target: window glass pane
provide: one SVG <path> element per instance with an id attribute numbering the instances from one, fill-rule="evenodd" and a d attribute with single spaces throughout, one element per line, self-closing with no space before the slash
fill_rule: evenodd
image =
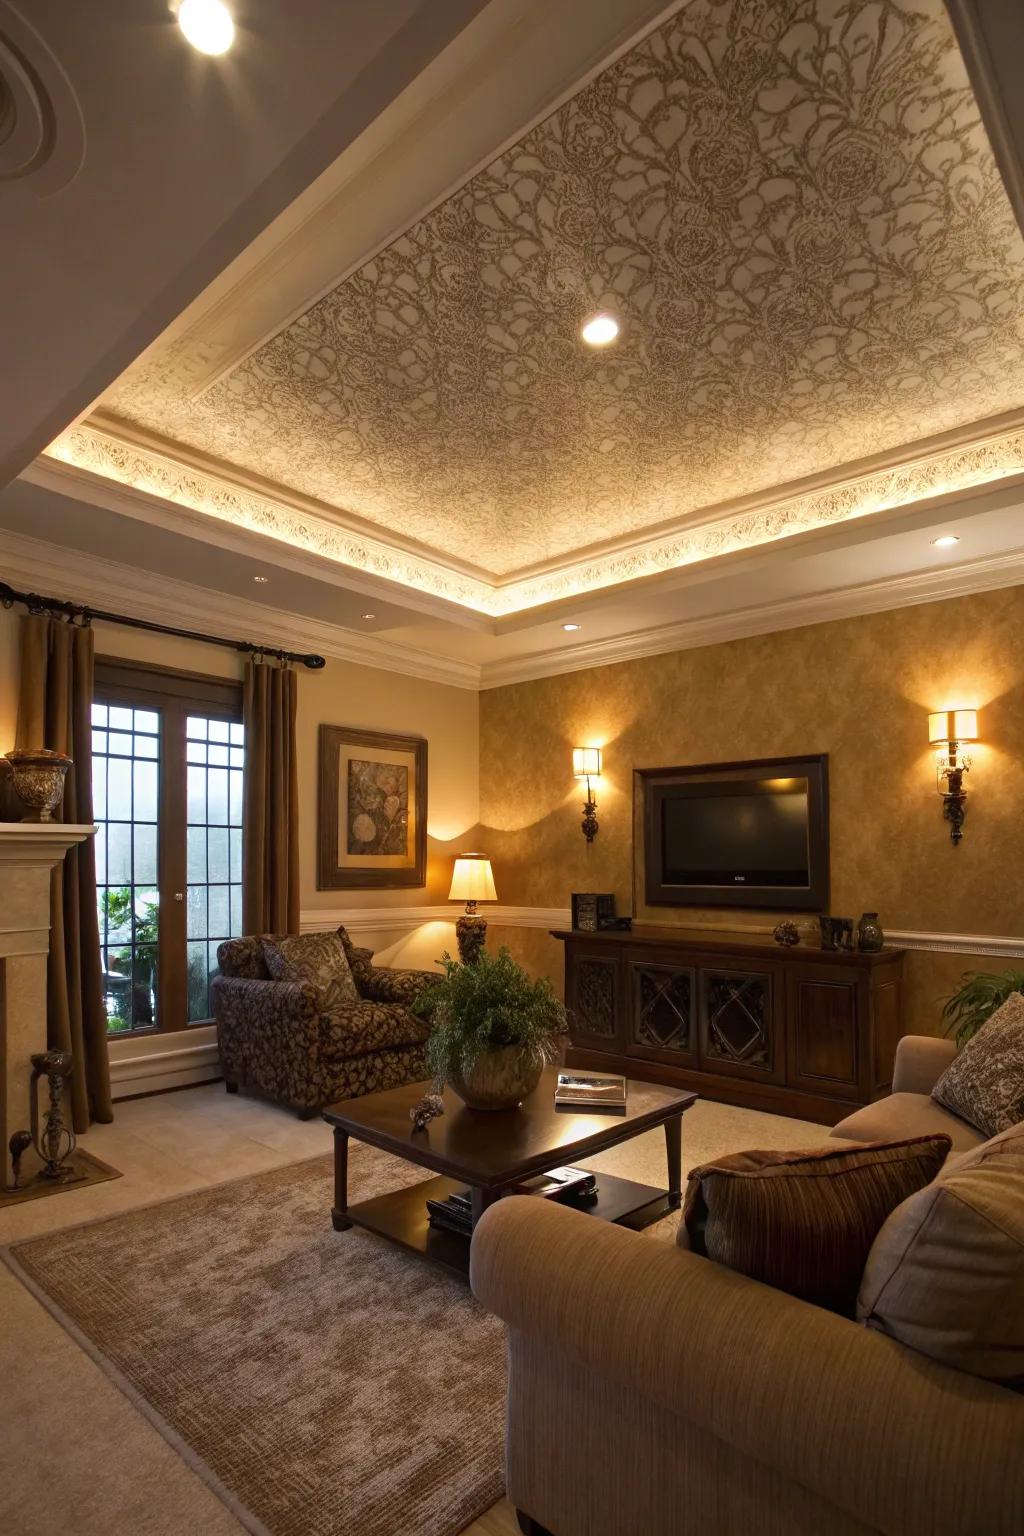
<path id="1" fill-rule="evenodd" d="M 210 936 L 222 939 L 228 937 L 230 932 L 229 889 L 226 885 L 211 885 L 208 889 L 209 894 L 208 927 L 207 931 Z"/>
<path id="2" fill-rule="evenodd" d="M 109 709 L 109 723 L 112 729 L 125 730 L 131 731 L 132 725 L 132 709 L 112 705 Z"/>
<path id="3" fill-rule="evenodd" d="M 228 821 L 228 770 L 210 768 L 208 772 L 208 820 L 211 824 L 226 825 Z"/>
<path id="4" fill-rule="evenodd" d="M 135 947 L 132 994 L 132 1023 L 134 1028 L 151 1028 L 155 1023 L 158 951 L 155 945 Z"/>
<path id="5" fill-rule="evenodd" d="M 212 742 L 227 743 L 229 741 L 230 727 L 229 722 L 214 720 L 209 721 L 209 740 Z"/>
<path id="6" fill-rule="evenodd" d="M 236 723 L 230 724 L 230 740 L 232 745 L 239 746 L 243 745 L 244 735 L 244 728 L 242 724 Z"/>
<path id="7" fill-rule="evenodd" d="M 93 703 L 91 713 L 91 720 L 93 725 L 97 726 L 106 727 L 108 715 L 106 704 Z"/>
<path id="8" fill-rule="evenodd" d="M 240 829 L 232 828 L 229 833 L 230 843 L 230 879 L 234 882 L 240 882 L 242 877 L 242 834 Z"/>
<path id="9" fill-rule="evenodd" d="M 107 826 L 107 865 L 106 876 L 108 885 L 127 886 L 131 884 L 131 841 L 132 833 L 131 824 L 127 822 L 109 822 Z"/>
<path id="10" fill-rule="evenodd" d="M 154 734 L 158 732 L 159 718 L 157 712 L 137 709 L 134 712 L 134 730 Z"/>
<path id="11" fill-rule="evenodd" d="M 207 981 L 208 970 L 207 955 L 207 947 L 205 942 L 190 942 L 187 946 L 187 979 L 188 1021 L 192 1022 L 209 1016 Z"/>
<path id="12" fill-rule="evenodd" d="M 230 937 L 239 937 L 242 933 L 242 888 L 240 884 L 235 884 L 230 887 L 231 924 Z"/>
<path id="13" fill-rule="evenodd" d="M 241 770 L 231 769 L 230 774 L 230 809 L 229 822 L 235 826 L 241 826 L 242 822 L 243 800 L 243 774 Z"/>
<path id="14" fill-rule="evenodd" d="M 187 819 L 189 824 L 206 824 L 206 771 L 203 767 L 189 766 L 187 770 Z"/>
<path id="15" fill-rule="evenodd" d="M 105 819 L 107 812 L 107 760 L 104 756 L 94 757 L 93 764 L 93 807 L 94 821 L 100 822 Z"/>
<path id="16" fill-rule="evenodd" d="M 205 883 L 207 876 L 206 828 L 189 826 L 187 830 L 187 881 L 189 885 Z"/>
<path id="17" fill-rule="evenodd" d="M 219 744 L 211 743 L 209 747 L 209 761 L 211 765 L 222 766 L 227 766 L 229 761 L 229 747 L 225 744 Z"/>
<path id="18" fill-rule="evenodd" d="M 108 736 L 108 732 L 94 729 L 92 732 L 92 750 L 94 754 L 103 754 L 107 752 Z"/>
<path id="19" fill-rule="evenodd" d="M 130 885 L 106 886 L 99 892 L 101 925 L 104 931 L 105 943 L 117 945 L 130 943 L 132 938 L 132 895 Z"/>
<path id="20" fill-rule="evenodd" d="M 134 739 L 134 749 L 136 757 L 157 759 L 159 750 L 158 738 L 146 735 L 136 735 Z"/>
<path id="21" fill-rule="evenodd" d="M 203 885 L 187 886 L 187 938 L 205 938 L 208 932 L 207 919 L 207 887 Z"/>
<path id="22" fill-rule="evenodd" d="M 207 747 L 205 743 L 189 740 L 186 744 L 186 758 L 189 763 L 205 763 L 207 760 Z"/>
<path id="23" fill-rule="evenodd" d="M 96 878 L 98 887 L 106 884 L 106 827 L 101 823 L 97 823 L 97 828 L 94 838 L 94 847 L 96 867 Z"/>
<path id="24" fill-rule="evenodd" d="M 134 819 L 140 821 L 155 822 L 157 817 L 158 768 L 155 762 L 137 760 L 134 764 Z"/>
<path id="25" fill-rule="evenodd" d="M 134 903 L 134 944 L 156 944 L 158 937 L 158 917 L 159 893 L 155 888 L 135 890 Z"/>
<path id="26" fill-rule="evenodd" d="M 201 740 L 205 740 L 207 736 L 207 722 L 205 718 L 192 717 L 188 717 L 187 722 L 187 737 Z"/>
<path id="27" fill-rule="evenodd" d="M 227 828 L 211 827 L 208 833 L 209 869 L 208 878 L 211 882 L 226 882 L 230 879 L 229 858 L 229 834 Z"/>
<path id="28" fill-rule="evenodd" d="M 131 787 L 131 762 L 122 758 L 109 758 L 107 762 L 107 799 L 106 812 L 109 817 L 129 820 L 132 814 Z"/>
<path id="29" fill-rule="evenodd" d="M 109 1032 L 121 1032 L 132 1028 L 132 952 L 130 946 L 105 949 L 103 980 Z"/>
<path id="30" fill-rule="evenodd" d="M 232 768 L 242 769 L 244 762 L 244 751 L 239 747 L 232 747 L 230 751 L 230 764 Z"/>
<path id="31" fill-rule="evenodd" d="M 131 734 L 126 734 L 111 732 L 108 739 L 110 752 L 121 756 L 131 757 L 133 748 L 133 740 Z"/>
<path id="32" fill-rule="evenodd" d="M 134 880 L 136 884 L 155 884 L 157 877 L 157 826 L 153 824 L 136 824 L 133 830 L 134 846 Z"/>

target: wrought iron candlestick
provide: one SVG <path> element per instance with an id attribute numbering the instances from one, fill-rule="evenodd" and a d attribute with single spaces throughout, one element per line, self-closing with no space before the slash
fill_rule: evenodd
<path id="1" fill-rule="evenodd" d="M 10 1147 L 15 1178 L 17 1183 L 21 1157 L 29 1144 L 33 1145 L 43 1164 L 36 1177 L 50 1182 L 63 1182 L 76 1177 L 71 1160 L 77 1144 L 74 1132 L 64 1121 L 63 1108 L 64 1083 L 74 1067 L 71 1052 L 47 1051 L 31 1056 L 33 1070 L 30 1085 L 30 1132 L 18 1132 L 11 1138 Z M 40 1125 L 38 1084 L 41 1077 L 48 1079 L 49 1103 L 44 1123 Z"/>

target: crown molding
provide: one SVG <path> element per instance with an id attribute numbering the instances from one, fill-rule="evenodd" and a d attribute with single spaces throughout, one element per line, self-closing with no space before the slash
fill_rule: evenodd
<path id="1" fill-rule="evenodd" d="M 159 449 L 85 422 L 71 429 L 47 448 L 45 458 L 131 490 L 130 515 L 146 517 L 151 504 L 183 508 L 226 530 L 239 530 L 269 540 L 322 571 L 323 562 L 399 585 L 415 600 L 429 599 L 496 619 L 747 551 L 939 497 L 948 497 L 1024 475 L 1024 426 L 1018 421 L 985 428 L 974 437 L 940 445 L 862 473 L 846 472 L 834 480 L 791 494 L 777 492 L 747 499 L 739 506 L 710 508 L 681 527 L 642 538 L 621 549 L 569 562 L 539 575 L 499 582 L 479 578 L 350 527 L 285 493 L 258 491 L 235 477 L 181 462 L 166 446 Z"/>
<path id="2" fill-rule="evenodd" d="M 443 657 L 274 608 L 15 533 L 5 532 L 2 569 L 4 579 L 14 586 L 32 590 L 53 588 L 53 595 L 138 618 L 215 634 L 238 632 L 240 639 L 254 633 L 271 645 L 286 649 L 313 650 L 338 660 L 475 691 L 480 685 L 480 667 L 471 661 Z"/>
<path id="3" fill-rule="evenodd" d="M 1018 7 L 1012 3 L 1001 6 L 979 0 L 946 0 L 946 5 L 997 164 L 1020 227 L 1024 231 L 1024 120 L 1019 83 L 1024 61 L 1024 48 Z"/>
<path id="4" fill-rule="evenodd" d="M 1024 584 L 1024 549 L 956 566 L 887 578 L 845 589 L 835 589 L 703 618 L 681 621 L 623 635 L 482 664 L 480 688 L 488 689 L 749 637 Z"/>

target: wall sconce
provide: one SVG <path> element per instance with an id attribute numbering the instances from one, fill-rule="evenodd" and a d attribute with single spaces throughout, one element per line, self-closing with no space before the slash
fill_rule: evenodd
<path id="1" fill-rule="evenodd" d="M 600 748 L 588 747 L 575 747 L 573 751 L 573 770 L 575 778 L 585 778 L 587 782 L 587 798 L 583 805 L 582 832 L 588 843 L 592 842 L 598 831 L 599 825 L 591 785 L 591 779 L 599 779 L 601 775 L 602 754 Z"/>
<path id="2" fill-rule="evenodd" d="M 962 838 L 962 825 L 965 818 L 967 793 L 963 788 L 963 777 L 970 770 L 972 759 L 962 751 L 963 744 L 978 741 L 977 711 L 973 709 L 958 709 L 931 713 L 928 718 L 929 743 L 942 748 L 937 757 L 936 770 L 938 792 L 943 796 L 944 816 L 951 824 L 951 839 L 955 846 Z"/>

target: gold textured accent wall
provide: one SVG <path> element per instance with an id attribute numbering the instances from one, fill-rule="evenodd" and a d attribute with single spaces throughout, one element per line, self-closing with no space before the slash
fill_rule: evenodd
<path id="1" fill-rule="evenodd" d="M 481 698 L 481 817 L 502 903 L 565 908 L 572 890 L 615 892 L 621 910 L 661 922 L 772 926 L 772 914 L 634 906 L 633 769 L 824 752 L 830 754 L 831 912 L 857 918 L 864 909 L 877 909 L 887 927 L 918 932 L 1020 935 L 1024 901 L 1024 588 L 1013 588 L 670 654 L 489 690 Z M 981 743 L 974 749 L 964 841 L 954 849 L 935 788 L 934 753 L 927 743 L 927 712 L 955 704 L 979 708 Z M 969 956 L 918 952 L 907 958 L 907 1028 L 936 1032 L 937 1002 L 973 962 Z M 581 789 L 571 775 L 573 745 L 602 745 L 604 775 L 595 788 L 601 831 L 589 849 L 580 832 Z M 538 970 L 561 975 L 555 943 L 518 929 L 493 934 Z M 998 970 L 1004 962 L 985 958 L 979 967 Z"/>

